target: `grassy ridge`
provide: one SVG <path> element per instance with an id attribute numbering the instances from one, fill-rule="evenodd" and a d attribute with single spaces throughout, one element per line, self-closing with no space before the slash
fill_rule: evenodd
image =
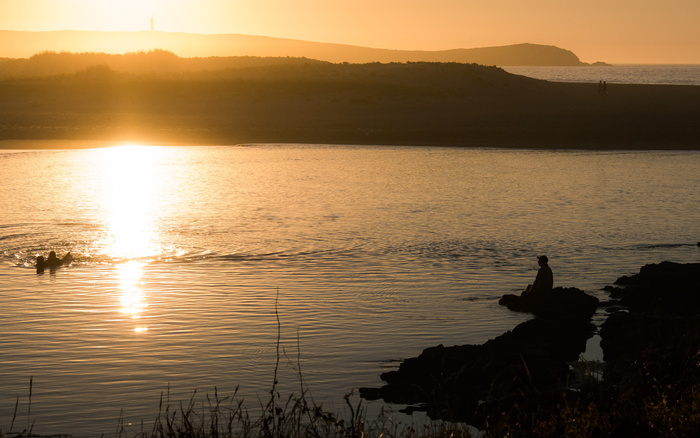
<path id="1" fill-rule="evenodd" d="M 276 59 L 267 64 L 249 60 L 239 67 L 202 71 L 164 71 L 140 74 L 120 72 L 104 65 L 90 67 L 76 73 L 37 77 L 16 77 L 0 80 L 0 140 L 67 140 L 168 142 L 198 144 L 230 144 L 252 142 L 282 142 L 484 146 L 570 148 L 699 149 L 700 141 L 700 86 L 609 85 L 606 97 L 599 97 L 596 84 L 551 83 L 509 74 L 499 68 L 457 63 L 337 64 L 290 58 L 289 63 Z"/>

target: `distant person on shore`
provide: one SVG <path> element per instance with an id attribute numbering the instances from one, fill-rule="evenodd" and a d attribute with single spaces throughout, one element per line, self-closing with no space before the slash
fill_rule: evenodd
<path id="1" fill-rule="evenodd" d="M 598 88 L 598 93 L 599 97 L 605 97 L 605 96 L 607 93 L 607 83 L 604 81 L 599 81 Z"/>
<path id="2" fill-rule="evenodd" d="M 538 295 L 545 294 L 552 291 L 553 287 L 553 273 L 551 269 L 548 265 L 548 257 L 543 255 L 538 257 L 538 263 L 540 267 L 533 284 L 527 286 L 526 290 L 522 294 L 523 296 L 532 295 Z"/>

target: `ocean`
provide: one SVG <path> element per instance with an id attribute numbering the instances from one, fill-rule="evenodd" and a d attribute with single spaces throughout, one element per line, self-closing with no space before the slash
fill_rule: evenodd
<path id="1" fill-rule="evenodd" d="M 548 254 L 557 286 L 578 287 L 604 300 L 603 287 L 651 262 L 700 262 L 700 152 L 632 151 L 521 150 L 279 144 L 206 147 L 123 146 L 104 149 L 0 151 L 0 262 L 0 427 L 7 432 L 18 402 L 15 431 L 33 425 L 34 434 L 68 433 L 78 437 L 113 433 L 120 417 L 128 430 L 150 429 L 163 392 L 173 404 L 214 393 L 243 399 L 253 412 L 269 395 L 280 345 L 279 377 L 281 394 L 299 393 L 302 383 L 316 402 L 331 410 L 342 410 L 346 393 L 357 404 L 357 387 L 382 385 L 379 375 L 430 346 L 484 343 L 530 317 L 498 306 L 501 295 L 520 291 L 535 278 L 538 255 Z M 35 259 L 52 251 L 76 257 L 71 266 L 36 274 Z M 370 413 L 382 408 L 381 402 L 365 403 Z M 600 358 L 593 342 L 587 354 Z M 421 421 L 396 413 L 403 422 Z"/>
<path id="2" fill-rule="evenodd" d="M 602 80 L 610 84 L 654 84 L 677 85 L 700 85 L 700 65 L 617 65 L 611 66 L 556 67 L 503 67 L 503 69 L 511 73 L 546 80 L 560 82 L 578 82 L 597 83 Z"/>

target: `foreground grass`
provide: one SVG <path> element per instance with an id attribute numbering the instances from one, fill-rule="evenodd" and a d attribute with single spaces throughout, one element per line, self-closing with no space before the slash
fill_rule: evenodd
<path id="1" fill-rule="evenodd" d="M 354 407 L 346 395 L 346 407 L 342 413 L 332 413 L 309 401 L 306 393 L 284 397 L 273 388 L 261 414 L 251 417 L 242 400 L 235 400 L 235 396 L 220 397 L 216 391 L 199 402 L 193 397 L 187 402 L 173 405 L 167 402 L 167 395 L 161 397 L 159 414 L 152 425 L 141 424 L 140 429 L 128 428 L 120 420 L 113 433 L 102 437 L 129 438 L 259 438 L 303 437 L 326 438 L 385 437 L 407 438 L 412 437 L 481 437 L 694 437 L 700 428 L 700 385 L 696 384 L 679 393 L 670 387 L 658 386 L 650 393 L 640 398 L 638 392 L 629 387 L 616 390 L 598 381 L 580 391 L 562 391 L 559 397 L 540 397 L 536 394 L 523 394 L 522 401 L 489 418 L 481 431 L 466 424 L 435 422 L 417 427 L 407 425 L 397 420 L 393 413 L 382 412 L 370 420 L 360 402 Z M 71 435 L 38 435 L 33 433 L 33 424 L 27 429 L 17 432 L 13 431 L 15 417 L 8 433 L 0 432 L 0 438 L 70 438 Z"/>
<path id="2" fill-rule="evenodd" d="M 515 402 L 504 405 L 492 400 L 482 414 L 480 430 L 466 424 L 438 421 L 418 426 L 410 426 L 398 419 L 395 413 L 383 411 L 369 419 L 361 400 L 353 405 L 350 394 L 345 396 L 346 405 L 342 412 L 331 412 L 314 403 L 301 382 L 302 393 L 283 397 L 278 390 L 276 376 L 268 398 L 252 416 L 243 402 L 234 395 L 222 397 L 216 392 L 203 398 L 193 395 L 189 401 L 172 404 L 167 393 L 161 395 L 158 414 L 154 421 L 127 427 L 120 419 L 113 433 L 100 436 L 120 438 L 270 438 L 294 437 L 325 438 L 393 437 L 397 438 L 420 437 L 477 437 L 481 438 L 504 437 L 695 437 L 700 429 L 700 382 L 694 381 L 687 385 L 666 384 L 655 380 L 653 367 L 659 365 L 655 359 L 640 362 L 627 372 L 624 378 L 613 383 L 588 379 L 586 385 L 574 390 L 564 389 L 557 393 L 541 393 L 534 387 L 520 395 Z M 8 433 L 0 429 L 0 438 L 70 438 L 72 435 L 38 435 L 33 433 L 34 422 L 31 418 L 31 384 L 30 380 L 29 404 L 25 429 L 17 432 L 19 397 Z M 700 352 L 692 357 L 697 362 L 694 368 L 700 368 Z"/>
<path id="3" fill-rule="evenodd" d="M 345 396 L 346 408 L 342 414 L 331 412 L 313 402 L 304 381 L 301 367 L 298 363 L 300 392 L 283 397 L 278 388 L 278 372 L 282 355 L 281 346 L 281 324 L 276 300 L 275 311 L 277 322 L 277 347 L 273 382 L 267 402 L 261 402 L 259 414 L 251 417 L 243 399 L 236 399 L 237 387 L 232 396 L 220 397 L 216 388 L 213 396 L 207 395 L 199 402 L 196 391 L 187 403 L 171 404 L 169 393 L 161 394 L 158 414 L 151 427 L 141 423 L 140 430 L 134 433 L 133 426 L 126 427 L 121 417 L 113 435 L 100 435 L 105 438 L 112 436 L 116 438 L 261 438 L 304 437 L 314 438 L 397 437 L 472 437 L 476 431 L 473 427 L 460 424 L 454 425 L 444 422 L 438 422 L 417 428 L 405 425 L 383 410 L 370 422 L 360 399 L 356 406 L 350 401 L 351 393 Z M 26 428 L 19 432 L 15 431 L 19 409 L 19 395 L 17 399 L 9 432 L 0 431 L 0 438 L 72 438 L 70 434 L 38 435 L 33 433 L 34 425 L 31 414 L 33 379 L 29 381 Z"/>
<path id="4" fill-rule="evenodd" d="M 198 402 L 195 393 L 187 403 L 169 404 L 166 395 L 161 396 L 159 412 L 155 420 L 139 426 L 126 426 L 120 418 L 113 434 L 102 434 L 101 437 L 130 438 L 211 438 L 255 437 L 266 438 L 297 437 L 335 437 L 340 438 L 365 437 L 475 437 L 475 429 L 466 425 L 437 422 L 419 427 L 408 426 L 395 418 L 394 414 L 383 411 L 372 420 L 368 420 L 361 402 L 353 407 L 349 395 L 345 397 L 346 405 L 343 413 L 333 413 L 309 402 L 305 394 L 282 397 L 280 393 L 273 391 L 261 414 L 252 418 L 242 400 L 235 400 L 235 395 L 222 397 L 215 391 L 212 397 L 208 394 Z M 0 431 L 0 438 L 73 438 L 70 434 L 39 435 L 33 432 L 34 422 L 30 420 L 28 428 L 14 432 L 17 418 L 16 409 L 9 432 Z"/>

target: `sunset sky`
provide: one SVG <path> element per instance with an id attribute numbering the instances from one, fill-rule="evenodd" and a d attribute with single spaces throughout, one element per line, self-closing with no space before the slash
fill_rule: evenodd
<path id="1" fill-rule="evenodd" d="M 237 33 L 395 49 L 435 50 L 505 45 L 525 42 L 552 45 L 572 50 L 584 62 L 604 61 L 615 63 L 700 63 L 700 0 L 591 0 L 585 1 L 537 0 L 272 0 L 0 0 L 0 30 L 44 31 L 49 30 L 107 30 L 130 31 L 150 29 L 150 17 L 155 17 L 155 29 L 159 31 L 214 34 Z"/>

